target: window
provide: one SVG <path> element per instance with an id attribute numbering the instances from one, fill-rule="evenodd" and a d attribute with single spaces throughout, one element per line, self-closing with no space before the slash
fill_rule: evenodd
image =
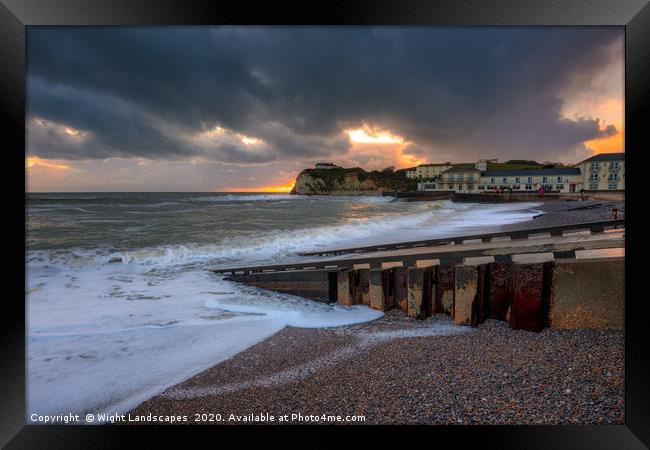
<path id="1" fill-rule="evenodd" d="M 502 180 L 503 183 L 507 183 L 508 181 L 507 182 L 507 177 L 503 177 Z"/>
<path id="2" fill-rule="evenodd" d="M 616 190 L 617 188 L 617 183 L 609 183 L 608 185 L 608 189 L 611 190 Z"/>
<path id="3" fill-rule="evenodd" d="M 597 182 L 598 180 L 598 174 L 596 173 L 592 173 L 591 175 L 590 173 L 589 180 L 591 182 Z"/>
<path id="4" fill-rule="evenodd" d="M 564 189 L 564 184 L 556 184 L 556 188 L 557 190 L 561 190 Z"/>
<path id="5" fill-rule="evenodd" d="M 471 190 L 475 189 L 474 188 L 472 184 L 468 184 L 467 187 L 467 189 L 471 191 Z"/>
<path id="6" fill-rule="evenodd" d="M 516 177 L 515 179 L 515 183 L 518 184 L 522 183 L 521 182 L 520 177 Z"/>
<path id="7" fill-rule="evenodd" d="M 484 190 L 485 188 L 485 186 L 483 185 L 479 185 L 477 186 L 478 190 Z"/>
<path id="8" fill-rule="evenodd" d="M 528 177 L 527 182 L 530 184 L 532 184 L 532 177 Z"/>
<path id="9" fill-rule="evenodd" d="M 600 167 L 599 163 L 597 162 L 592 162 L 591 165 L 591 171 L 599 171 Z"/>
<path id="10" fill-rule="evenodd" d="M 545 175 L 542 179 L 542 183 L 547 183 L 548 181 L 548 179 Z"/>
<path id="11" fill-rule="evenodd" d="M 597 190 L 598 188 L 598 183 L 590 183 L 589 185 L 589 189 L 592 190 Z"/>
<path id="12" fill-rule="evenodd" d="M 562 182 L 562 177 L 560 176 L 558 177 L 557 178 L 557 182 L 560 183 Z"/>
<path id="13" fill-rule="evenodd" d="M 613 181 L 618 181 L 618 173 L 610 173 L 608 179 L 608 181 L 612 182 Z"/>
<path id="14" fill-rule="evenodd" d="M 448 177 L 448 181 L 453 182 L 454 180 L 454 176 L 453 174 L 449 174 Z"/>
<path id="15" fill-rule="evenodd" d="M 532 184 L 526 184 L 525 187 L 526 190 L 532 190 Z"/>
<path id="16" fill-rule="evenodd" d="M 615 171 L 619 170 L 619 162 L 617 161 L 613 162 L 611 162 L 609 168 L 610 171 Z"/>

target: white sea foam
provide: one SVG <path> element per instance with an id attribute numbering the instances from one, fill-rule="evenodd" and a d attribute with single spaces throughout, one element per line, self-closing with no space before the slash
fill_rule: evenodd
<path id="1" fill-rule="evenodd" d="M 401 212 L 387 205 L 385 215 L 378 214 L 367 220 L 350 219 L 339 223 L 295 229 L 260 231 L 247 236 L 210 243 L 163 244 L 116 253 L 107 241 L 99 242 L 95 248 L 62 248 L 55 250 L 29 250 L 27 258 L 28 413 L 49 414 L 72 412 L 124 412 L 165 389 L 255 344 L 288 325 L 303 327 L 332 327 L 373 320 L 382 314 L 363 306 L 345 307 L 320 303 L 228 282 L 206 270 L 216 264 L 244 264 L 254 261 L 278 261 L 295 256 L 295 252 L 338 246 L 371 244 L 380 241 L 399 241 L 461 233 L 479 225 L 493 225 L 530 219 L 535 213 L 520 210 L 528 205 L 477 205 L 438 202 L 411 206 Z M 387 202 L 390 198 L 328 199 L 335 202 Z M 125 217 L 113 214 L 93 217 L 98 220 L 120 220 Z M 301 198 L 269 194 L 274 199 Z M 215 228 L 228 226 L 215 222 Z"/>
<path id="2" fill-rule="evenodd" d="M 132 207 L 141 208 L 157 208 L 161 207 L 172 206 L 180 204 L 179 202 L 174 202 L 167 201 L 163 202 L 153 203 L 129 204 L 124 204 L 120 203 L 115 206 L 126 208 L 134 208 Z"/>
<path id="3" fill-rule="evenodd" d="M 164 272 L 148 271 L 134 272 L 131 266 L 123 265 L 116 269 L 108 266 L 99 270 L 71 272 L 52 277 L 38 270 L 29 273 L 30 299 L 28 310 L 28 412 L 42 414 L 101 412 L 125 412 L 147 398 L 247 348 L 288 325 L 312 327 L 337 326 L 372 320 L 383 314 L 363 306 L 349 308 L 319 303 L 288 295 L 261 291 L 225 281 L 205 271 Z M 75 302 L 67 301 L 74 292 Z"/>
<path id="4" fill-rule="evenodd" d="M 79 268 L 95 268 L 110 262 L 119 262 L 127 264 L 178 264 L 204 260 L 254 262 L 270 261 L 289 257 L 298 252 L 350 245 L 369 245 L 382 242 L 395 242 L 466 233 L 476 228 L 516 222 L 532 218 L 537 213 L 533 210 L 522 210 L 521 204 L 516 208 L 511 205 L 493 205 L 489 208 L 479 208 L 471 204 L 455 204 L 451 202 L 443 202 L 429 206 L 424 212 L 403 215 L 395 213 L 366 220 L 352 220 L 339 224 L 285 231 L 272 231 L 249 236 L 239 239 L 227 239 L 211 244 L 187 244 L 167 245 L 99 255 L 79 250 L 73 257 L 61 260 L 59 255 L 50 263 Z"/>

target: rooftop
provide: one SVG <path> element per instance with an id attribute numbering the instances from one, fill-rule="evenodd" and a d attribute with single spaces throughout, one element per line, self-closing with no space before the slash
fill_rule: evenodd
<path id="1" fill-rule="evenodd" d="M 581 164 L 587 162 L 610 161 L 625 161 L 625 152 L 619 152 L 617 153 L 603 153 L 595 155 L 576 164 Z"/>
<path id="2" fill-rule="evenodd" d="M 572 168 L 559 168 L 537 169 L 500 170 L 489 170 L 484 172 L 483 176 L 489 177 L 508 176 L 516 176 L 521 175 L 521 176 L 544 175 L 580 175 L 581 173 L 579 168 L 574 167 Z"/>
<path id="3" fill-rule="evenodd" d="M 474 167 L 453 167 L 444 171 L 443 172 L 443 173 L 460 172 L 481 172 L 480 170 Z"/>

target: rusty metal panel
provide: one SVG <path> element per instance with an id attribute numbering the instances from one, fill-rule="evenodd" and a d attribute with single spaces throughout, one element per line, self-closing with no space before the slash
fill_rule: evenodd
<path id="1" fill-rule="evenodd" d="M 473 325 L 476 321 L 473 317 L 474 315 L 478 284 L 477 279 L 478 269 L 474 266 L 457 266 L 455 269 L 455 287 L 453 307 L 453 318 L 455 323 L 459 325 Z"/>
<path id="2" fill-rule="evenodd" d="M 513 328 L 517 330 L 540 331 L 544 328 L 545 323 L 543 294 L 544 286 L 544 263 L 536 264 L 518 264 L 515 266 L 514 287 L 514 303 L 510 322 Z"/>
<path id="3" fill-rule="evenodd" d="M 421 318 L 422 316 L 421 310 L 422 302 L 423 287 L 424 273 L 425 269 L 421 268 L 411 267 L 408 270 L 408 302 L 407 313 L 410 318 Z"/>
<path id="4" fill-rule="evenodd" d="M 352 273 L 347 271 L 337 272 L 337 299 L 339 304 L 348 306 L 352 305 L 353 299 L 352 293 L 351 286 Z"/>
<path id="5" fill-rule="evenodd" d="M 382 311 L 386 311 L 386 304 L 384 295 L 383 278 L 383 273 L 382 269 L 370 269 L 369 274 L 369 306 L 374 309 Z"/>
<path id="6" fill-rule="evenodd" d="M 434 314 L 435 307 L 435 303 L 434 299 L 435 295 L 435 290 L 436 282 L 435 284 L 436 268 L 434 267 L 428 267 L 424 269 L 423 280 L 422 302 L 421 313 L 422 319 L 426 318 Z"/>
<path id="7" fill-rule="evenodd" d="M 495 262 L 487 264 L 486 287 L 486 314 L 489 318 L 498 320 L 509 321 L 509 318 L 514 298 L 514 271 L 515 263 L 511 262 Z"/>
<path id="8" fill-rule="evenodd" d="M 489 317 L 489 294 L 488 290 L 489 282 L 489 264 L 481 264 L 477 266 L 477 290 L 475 306 L 472 313 L 472 326 L 476 326 L 485 322 Z"/>
<path id="9" fill-rule="evenodd" d="M 452 315 L 453 306 L 454 286 L 455 270 L 455 266 L 451 264 L 442 264 L 437 267 L 435 289 L 435 303 L 434 310 L 436 313 L 441 312 Z"/>
<path id="10" fill-rule="evenodd" d="M 352 286 L 352 304 L 357 305 L 366 305 L 370 306 L 370 269 L 358 269 L 350 271 L 352 277 L 350 281 Z"/>
<path id="11" fill-rule="evenodd" d="M 406 312 L 408 308 L 407 305 L 408 298 L 407 296 L 408 290 L 408 286 L 407 267 L 396 267 L 392 269 L 394 272 L 394 300 L 393 304 L 395 307 L 399 307 Z"/>
<path id="12" fill-rule="evenodd" d="M 368 306 L 370 305 L 369 286 L 369 278 L 370 276 L 369 269 L 360 269 L 353 271 L 355 272 L 354 295 L 354 300 L 355 304 L 363 304 Z"/>
<path id="13" fill-rule="evenodd" d="M 394 268 L 390 268 L 382 271 L 382 285 L 385 302 L 387 310 L 393 307 L 394 302 L 395 282 L 395 275 Z"/>

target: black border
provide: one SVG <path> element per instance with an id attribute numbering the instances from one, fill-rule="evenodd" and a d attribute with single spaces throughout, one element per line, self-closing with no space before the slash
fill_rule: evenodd
<path id="1" fill-rule="evenodd" d="M 650 123 L 650 5 L 647 0 L 364 0 L 341 0 L 317 3 L 256 2 L 228 0 L 0 0 L 0 123 L 6 127 L 3 161 L 8 167 L 3 175 L 5 225 L 4 243 L 10 243 L 5 261 L 15 274 L 2 276 L 12 288 L 3 298 L 2 344 L 0 444 L 9 448 L 107 448 L 132 444 L 137 431 L 145 430 L 147 441 L 156 435 L 166 440 L 181 437 L 182 431 L 191 430 L 192 436 L 206 438 L 206 431 L 215 444 L 223 444 L 226 437 L 241 439 L 240 444 L 249 442 L 250 428 L 230 427 L 216 431 L 210 427 L 172 427 L 83 427 L 25 426 L 24 390 L 25 386 L 25 312 L 23 303 L 25 267 L 16 261 L 24 261 L 25 115 L 25 25 L 184 25 L 235 24 L 446 25 L 623 25 L 626 31 L 625 117 L 627 165 L 626 200 L 627 237 L 626 254 L 625 426 L 376 427 L 330 427 L 316 440 L 297 440 L 294 432 L 324 428 L 272 427 L 273 435 L 281 442 L 297 442 L 305 446 L 326 446 L 335 438 L 352 438 L 362 434 L 377 437 L 376 430 L 387 431 L 405 445 L 443 444 L 440 438 L 454 445 L 475 444 L 483 448 L 641 448 L 650 445 L 650 372 L 648 342 L 648 296 L 644 290 L 645 261 L 643 252 L 649 242 L 644 220 L 642 170 L 649 168 L 647 129 Z M 412 433 L 424 434 L 425 441 L 418 443 Z M 9 173 L 13 183 L 5 183 Z M 187 443 L 187 432 L 181 442 Z"/>

